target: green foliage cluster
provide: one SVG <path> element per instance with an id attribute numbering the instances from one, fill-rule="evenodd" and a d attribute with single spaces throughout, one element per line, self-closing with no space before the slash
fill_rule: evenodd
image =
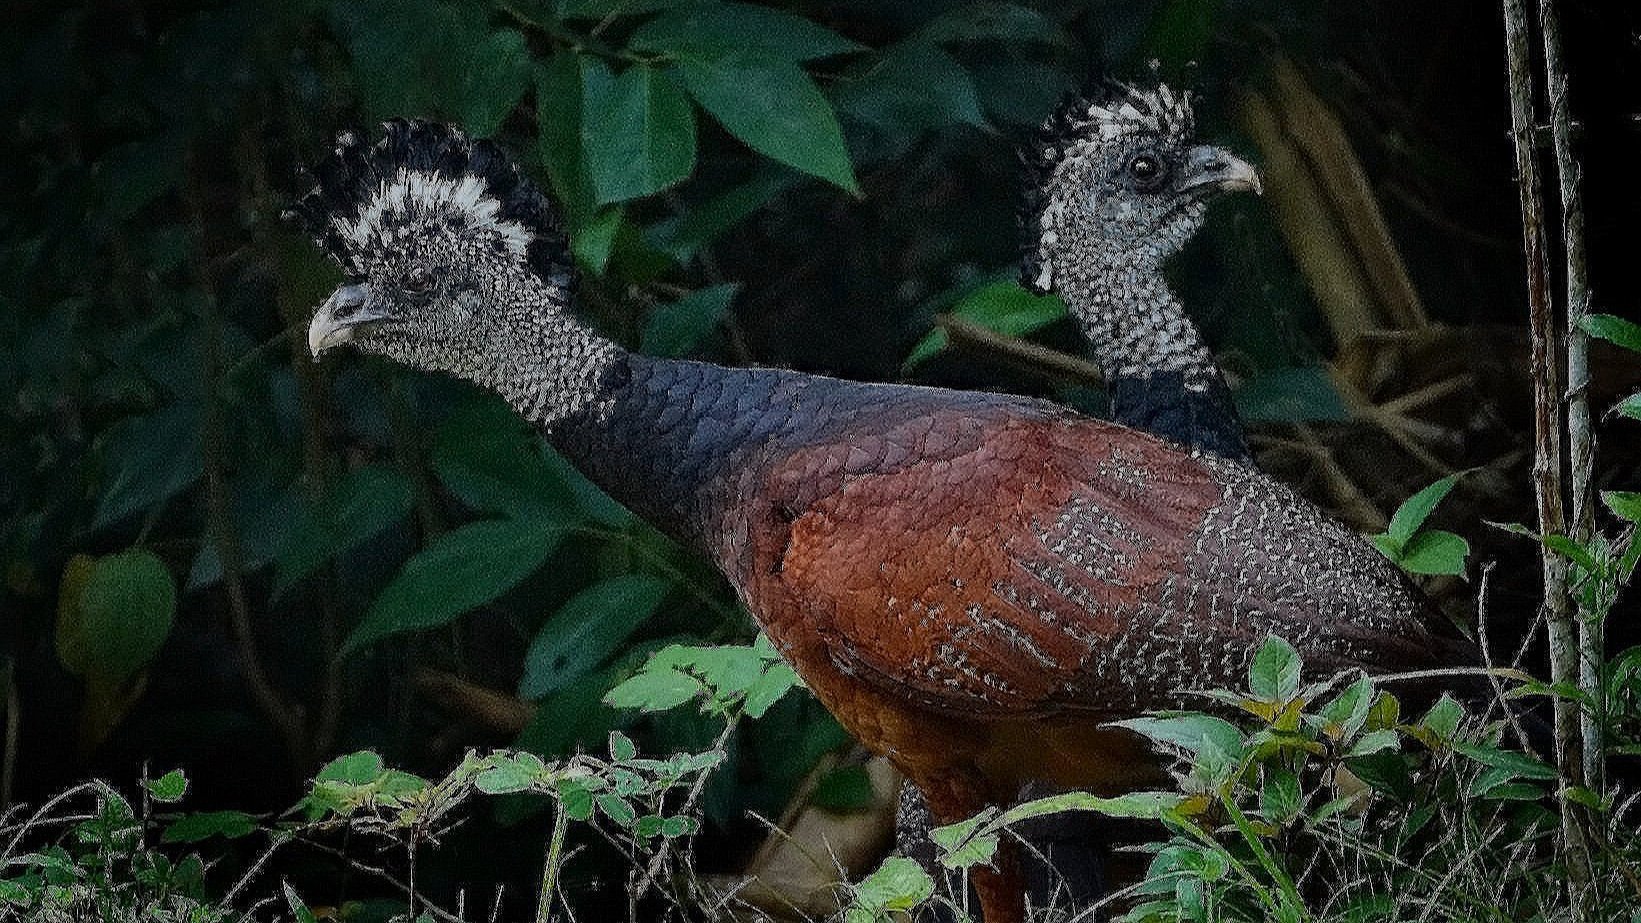
<path id="1" fill-rule="evenodd" d="M 1560 795 L 1557 771 L 1509 738 L 1512 720 L 1494 708 L 1475 715 L 1446 693 L 1418 717 L 1404 715 L 1401 698 L 1365 675 L 1344 673 L 1310 684 L 1301 682 L 1302 660 L 1288 643 L 1271 637 L 1252 662 L 1246 690 L 1207 690 L 1201 694 L 1229 709 L 1218 713 L 1179 711 L 1119 722 L 1177 757 L 1178 789 L 1104 798 L 1070 792 L 987 813 L 933 832 L 945 868 L 966 869 L 989 862 L 1011 824 L 1049 813 L 1082 810 L 1107 817 L 1156 819 L 1169 836 L 1142 848 L 1153 855 L 1144 881 L 1107 900 L 1131 904 L 1117 919 L 1129 923 L 1248 921 L 1553 920 L 1567 915 L 1555 801 Z M 1630 876 L 1641 856 L 1632 803 L 1616 804 L 1587 790 L 1570 793 L 1601 817 L 1600 888 L 1607 902 L 1593 906 L 1600 919 L 1627 919 L 1635 894 Z M 889 914 L 939 900 L 961 908 L 961 896 L 938 895 L 933 880 L 914 863 L 892 858 L 857 887 L 847 921 L 890 920 Z M 1534 691 L 1520 686 L 1511 697 Z"/>

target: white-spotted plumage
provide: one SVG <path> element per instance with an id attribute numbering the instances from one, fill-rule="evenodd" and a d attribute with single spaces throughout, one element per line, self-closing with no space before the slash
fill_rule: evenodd
<path id="1" fill-rule="evenodd" d="M 499 218 L 502 202 L 488 193 L 484 178 L 472 175 L 449 177 L 434 172 L 400 168 L 395 175 L 380 182 L 374 195 L 355 217 L 340 215 L 331 218 L 337 231 L 356 248 L 371 248 L 392 240 L 394 236 L 435 216 L 457 216 L 466 220 L 466 229 L 472 233 L 493 235 L 514 255 L 524 257 L 533 235 L 523 224 Z"/>

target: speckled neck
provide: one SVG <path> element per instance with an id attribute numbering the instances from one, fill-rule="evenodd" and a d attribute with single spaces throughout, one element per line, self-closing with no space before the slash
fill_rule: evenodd
<path id="1" fill-rule="evenodd" d="M 1071 262 L 1057 271 L 1057 287 L 1087 340 L 1090 354 L 1110 379 L 1146 377 L 1159 373 L 1181 373 L 1189 390 L 1205 391 L 1222 377 L 1201 335 L 1155 265 L 1119 258 L 1100 261 Z"/>
<path id="2" fill-rule="evenodd" d="M 620 358 L 625 350 L 582 325 L 569 314 L 566 295 L 556 289 L 542 288 L 511 300 L 502 311 L 483 311 L 486 322 L 475 324 L 455 374 L 500 394 L 517 413 L 547 430 L 584 410 L 599 400 L 607 372 Z"/>
<path id="3" fill-rule="evenodd" d="M 1131 253 L 1119 253 L 1118 257 L 1101 260 L 1066 261 L 1056 270 L 1057 286 L 1087 340 L 1089 353 L 1106 375 L 1112 420 L 1159 435 L 1183 446 L 1238 460 L 1251 458 L 1230 391 L 1201 334 L 1167 284 L 1156 262 Z"/>

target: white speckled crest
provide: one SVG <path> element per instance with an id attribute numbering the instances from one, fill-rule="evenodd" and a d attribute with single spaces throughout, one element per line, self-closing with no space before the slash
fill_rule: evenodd
<path id="1" fill-rule="evenodd" d="M 1023 234 L 1022 283 L 1038 293 L 1045 293 L 1053 287 L 1052 271 L 1042 253 L 1045 211 L 1053 206 L 1055 198 L 1051 191 L 1057 172 L 1066 165 L 1095 159 L 1137 137 L 1149 137 L 1164 145 L 1187 145 L 1196 131 L 1190 91 L 1177 92 L 1165 85 L 1144 89 L 1122 83 L 1110 83 L 1102 95 L 1068 97 L 1040 127 L 1033 145 L 1024 152 L 1023 194 L 1018 219 Z"/>
<path id="2" fill-rule="evenodd" d="M 374 254 L 400 252 L 414 235 L 434 231 L 477 238 L 501 251 L 524 257 L 542 278 L 573 284 L 574 267 L 558 212 L 511 158 L 491 142 L 471 139 L 449 126 L 416 120 L 396 119 L 384 123 L 382 137 L 374 143 L 357 132 L 345 131 L 338 136 L 332 153 L 308 171 L 314 186 L 289 209 L 288 216 L 300 220 L 320 245 L 350 273 L 358 273 Z"/>
<path id="3" fill-rule="evenodd" d="M 474 175 L 451 177 L 432 172 L 402 168 L 392 177 L 381 182 L 374 195 L 353 219 L 345 215 L 334 216 L 332 220 L 339 234 L 355 248 L 378 247 L 398 242 L 415 228 L 440 217 L 465 231 L 494 234 L 509 251 L 520 257 L 525 256 L 533 235 L 523 224 L 500 218 L 502 202 L 487 193 L 484 179 Z"/>

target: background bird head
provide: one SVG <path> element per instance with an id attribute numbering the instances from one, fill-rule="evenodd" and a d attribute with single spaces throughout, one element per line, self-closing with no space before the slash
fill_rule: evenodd
<path id="1" fill-rule="evenodd" d="M 1026 238 L 1022 275 L 1024 284 L 1042 294 L 1054 289 L 1068 267 L 1115 261 L 1131 265 L 1157 265 L 1178 251 L 1203 222 L 1208 200 L 1221 191 L 1261 188 L 1257 172 L 1247 162 L 1218 147 L 1196 144 L 1191 98 L 1164 85 L 1148 90 L 1118 84 L 1097 99 L 1070 97 L 1043 125 L 1035 145 L 1026 152 L 1025 200 L 1020 221 Z"/>
<path id="2" fill-rule="evenodd" d="M 574 290 L 574 269 L 563 230 L 554 208 L 500 149 L 486 141 L 474 141 L 445 125 L 396 119 L 385 124 L 383 138 L 372 144 L 355 132 L 342 133 L 332 154 L 311 170 L 316 185 L 291 210 L 349 277 L 318 310 L 309 328 L 309 344 L 314 356 L 342 342 L 422 368 L 473 378 L 476 370 L 463 366 L 496 355 L 495 347 L 522 336 L 532 318 L 564 311 Z"/>

